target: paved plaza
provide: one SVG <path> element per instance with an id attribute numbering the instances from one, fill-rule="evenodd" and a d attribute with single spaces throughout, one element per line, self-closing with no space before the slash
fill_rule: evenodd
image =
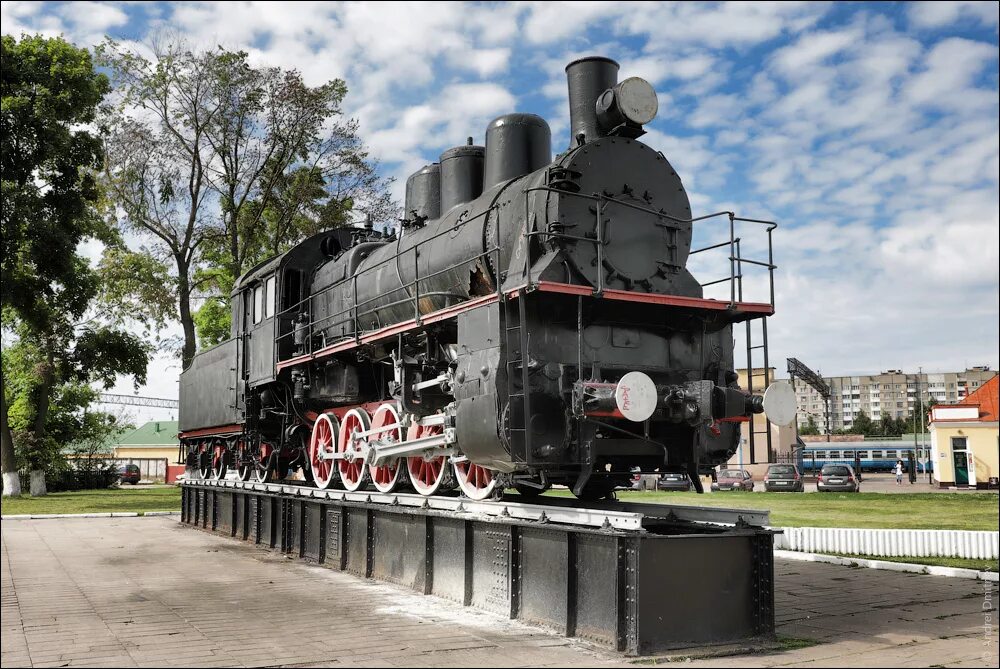
<path id="1" fill-rule="evenodd" d="M 282 555 L 179 524 L 176 517 L 4 521 L 2 525 L 2 666 L 336 666 L 389 667 L 478 666 L 634 666 L 627 659 L 600 648 L 409 591 L 290 559 Z M 691 661 L 687 664 L 705 666 L 997 666 L 997 586 L 977 581 L 778 560 L 776 598 L 778 632 L 787 647 L 816 641 L 807 647 Z M 989 622 L 983 612 L 986 605 L 993 608 Z"/>

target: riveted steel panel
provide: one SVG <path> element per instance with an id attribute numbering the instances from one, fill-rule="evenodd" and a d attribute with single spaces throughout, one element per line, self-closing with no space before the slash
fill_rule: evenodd
<path id="1" fill-rule="evenodd" d="M 473 578 L 471 602 L 473 606 L 509 616 L 511 600 L 510 584 L 511 578 L 511 534 L 509 526 L 478 522 L 473 524 Z"/>
<path id="2" fill-rule="evenodd" d="M 276 507 L 275 503 L 280 501 L 276 498 L 269 496 L 264 496 L 259 498 L 260 502 L 259 509 L 260 535 L 259 542 L 262 545 L 273 548 L 275 545 L 275 527 Z"/>
<path id="3" fill-rule="evenodd" d="M 617 601 L 619 584 L 617 574 L 618 552 L 615 537 L 590 534 L 576 536 L 576 577 L 573 597 L 576 604 L 575 636 L 612 646 L 616 644 L 617 624 Z"/>
<path id="4" fill-rule="evenodd" d="M 440 517 L 434 517 L 431 531 L 433 564 L 431 590 L 432 594 L 460 603 L 467 604 L 467 555 L 470 551 L 467 547 L 467 524 L 465 520 Z"/>
<path id="5" fill-rule="evenodd" d="M 689 536 L 652 537 L 640 545 L 637 569 L 637 654 L 645 654 L 680 645 L 731 641 L 756 635 L 755 579 L 753 572 L 754 548 L 751 535 Z"/>
<path id="6" fill-rule="evenodd" d="M 217 491 L 215 501 L 215 518 L 214 529 L 229 536 L 233 536 L 233 494 L 229 492 L 225 492 Z"/>
<path id="7" fill-rule="evenodd" d="M 399 584 L 422 591 L 425 573 L 426 547 L 426 531 L 423 517 L 414 514 L 392 513 L 376 514 L 373 520 L 374 530 L 374 549 L 372 557 L 372 577 L 377 579 Z"/>
<path id="8" fill-rule="evenodd" d="M 303 520 L 303 501 L 294 499 L 289 499 L 285 501 L 286 505 L 286 522 L 287 522 L 285 534 L 286 539 L 284 551 L 302 556 L 305 526 Z"/>
<path id="9" fill-rule="evenodd" d="M 350 572 L 362 576 L 368 576 L 368 570 L 369 512 L 364 508 L 347 508 L 346 519 L 346 526 L 344 551 L 346 556 L 346 562 L 345 569 Z"/>
<path id="10" fill-rule="evenodd" d="M 261 515 L 262 511 L 263 497 L 258 495 L 249 495 L 249 537 L 256 545 L 265 542 L 262 532 L 262 519 Z"/>
<path id="11" fill-rule="evenodd" d="M 322 560 L 322 553 L 325 542 L 325 527 L 323 521 L 323 505 L 318 502 L 303 502 L 302 525 L 302 536 L 300 556 L 308 560 L 318 562 Z"/>
<path id="12" fill-rule="evenodd" d="M 566 628 L 569 605 L 569 534 L 563 531 L 526 528 L 520 534 L 519 619 L 561 630 Z"/>
<path id="13" fill-rule="evenodd" d="M 343 536 L 345 527 L 342 521 L 344 509 L 338 506 L 336 507 L 326 507 L 326 544 L 323 558 L 325 563 L 337 569 L 344 569 Z"/>
<path id="14" fill-rule="evenodd" d="M 202 490 L 200 495 L 201 509 L 201 526 L 206 528 L 208 527 L 212 527 L 212 504 L 215 499 L 215 496 L 211 490 Z"/>
<path id="15" fill-rule="evenodd" d="M 233 493 L 234 507 L 234 536 L 242 540 L 247 540 L 247 496 L 241 492 Z"/>
<path id="16" fill-rule="evenodd" d="M 286 534 L 288 525 L 287 522 L 287 512 L 286 499 L 275 497 L 272 500 L 272 546 L 277 550 L 284 552 L 286 549 L 287 541 Z"/>

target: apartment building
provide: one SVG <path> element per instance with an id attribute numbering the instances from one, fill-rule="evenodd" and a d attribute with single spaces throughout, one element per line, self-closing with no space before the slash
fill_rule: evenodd
<path id="1" fill-rule="evenodd" d="M 998 373 L 985 366 L 975 366 L 959 372 L 933 373 L 906 373 L 900 370 L 888 370 L 878 375 L 824 377 L 832 392 L 830 411 L 832 430 L 851 428 L 854 421 L 863 410 L 875 422 L 885 416 L 896 418 L 911 416 L 920 397 L 937 404 L 955 404 L 964 400 Z M 822 433 L 827 431 L 824 400 L 818 392 L 800 379 L 793 379 L 798 408 L 797 422 L 800 427 L 807 425 L 811 417 Z"/>

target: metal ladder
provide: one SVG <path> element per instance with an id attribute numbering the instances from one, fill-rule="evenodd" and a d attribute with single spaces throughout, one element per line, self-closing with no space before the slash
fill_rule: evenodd
<path id="1" fill-rule="evenodd" d="M 756 389 L 764 391 L 771 383 L 769 364 L 767 326 L 767 321 L 764 317 L 746 320 L 744 324 L 746 337 L 747 392 L 753 394 Z M 757 464 L 756 455 L 756 444 L 758 435 L 764 435 L 767 448 L 766 462 L 774 462 L 774 455 L 772 443 L 771 422 L 764 416 L 764 430 L 756 429 L 755 415 L 751 415 L 748 430 L 748 442 L 750 454 L 750 464 Z M 754 363 L 754 357 L 758 352 L 762 352 L 763 364 L 759 373 L 757 367 Z M 759 343 L 754 344 L 754 326 L 755 322 L 760 322 L 760 334 Z M 755 383 L 755 379 L 763 379 L 759 387 Z"/>
<path id="2" fill-rule="evenodd" d="M 526 296 L 522 293 L 515 300 L 505 299 L 501 302 L 502 329 L 504 333 L 504 354 L 506 358 L 506 380 L 508 403 L 508 430 L 511 436 L 513 456 L 521 455 L 525 463 L 531 460 L 531 440 L 527 422 L 530 412 L 528 353 L 529 334 L 523 325 L 526 320 Z M 515 374 L 520 377 L 520 390 L 514 385 Z M 523 448 L 523 453 L 517 454 L 518 447 Z M 517 409 L 519 403 L 521 411 L 519 416 Z M 516 311 L 513 304 L 514 300 L 517 304 Z"/>

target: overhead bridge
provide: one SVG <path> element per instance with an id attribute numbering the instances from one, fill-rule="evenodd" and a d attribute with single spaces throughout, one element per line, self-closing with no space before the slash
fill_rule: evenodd
<path id="1" fill-rule="evenodd" d="M 384 581 L 589 640 L 630 655 L 645 655 L 685 645 L 724 643 L 774 635 L 772 530 L 767 530 L 768 512 L 671 505 L 606 502 L 578 506 L 578 500 L 545 496 L 529 502 L 516 495 L 497 501 L 472 501 L 465 498 L 320 490 L 300 485 L 230 481 L 187 481 L 182 484 L 182 522 L 359 576 Z"/>

